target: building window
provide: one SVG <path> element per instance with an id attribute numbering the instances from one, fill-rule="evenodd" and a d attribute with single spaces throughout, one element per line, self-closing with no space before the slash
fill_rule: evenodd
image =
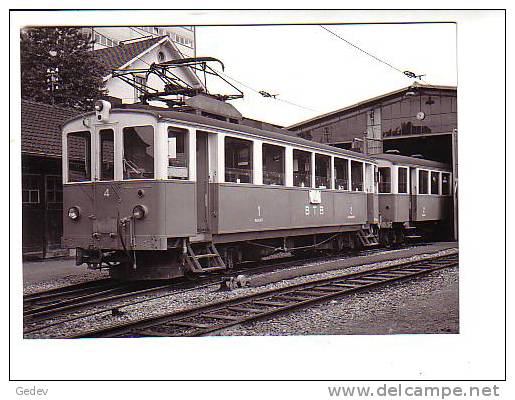
<path id="1" fill-rule="evenodd" d="M 450 174 L 448 173 L 442 173 L 442 195 L 449 195 L 450 193 Z"/>
<path id="2" fill-rule="evenodd" d="M 168 179 L 188 179 L 188 162 L 187 139 L 188 130 L 170 127 L 168 129 Z"/>
<path id="3" fill-rule="evenodd" d="M 246 183 L 252 183 L 252 141 L 244 140 L 231 137 L 225 137 L 225 182 Z"/>
<path id="4" fill-rule="evenodd" d="M 297 187 L 311 187 L 311 160 L 312 154 L 308 152 L 293 149 L 293 185 Z"/>
<path id="5" fill-rule="evenodd" d="M 135 127 L 127 127 L 123 129 L 123 173 L 124 179 L 154 179 L 154 130 L 152 126 L 137 126 Z"/>
<path id="6" fill-rule="evenodd" d="M 408 170 L 407 168 L 399 167 L 398 170 L 398 193 L 408 193 Z"/>
<path id="7" fill-rule="evenodd" d="M 439 172 L 431 172 L 431 194 L 439 194 L 439 174 L 440 176 Z"/>
<path id="8" fill-rule="evenodd" d="M 22 176 L 22 204 L 39 204 L 41 199 L 40 198 L 40 185 L 39 183 L 40 175 L 26 174 Z"/>
<path id="9" fill-rule="evenodd" d="M 100 141 L 100 180 L 105 181 L 114 180 L 114 131 L 111 129 L 104 129 L 99 131 Z"/>
<path id="10" fill-rule="evenodd" d="M 46 182 L 46 199 L 47 203 L 63 203 L 63 191 L 61 177 L 52 175 L 45 176 Z"/>
<path id="11" fill-rule="evenodd" d="M 419 194 L 428 194 L 428 178 L 429 176 L 428 171 L 420 170 L 419 171 L 419 177 L 418 175 L 419 183 Z"/>
<path id="12" fill-rule="evenodd" d="M 284 147 L 267 144 L 263 144 L 262 149 L 263 173 L 263 183 L 267 185 L 284 185 L 285 183 L 284 175 L 285 167 L 285 151 Z"/>
<path id="13" fill-rule="evenodd" d="M 355 161 L 351 161 L 351 183 L 352 191 L 363 191 L 363 163 L 361 162 Z"/>
<path id="14" fill-rule="evenodd" d="M 134 76 L 135 88 L 134 97 L 136 101 L 140 99 L 140 98 L 145 92 L 144 88 L 146 87 L 146 81 L 147 83 L 146 77 L 142 76 Z"/>
<path id="15" fill-rule="evenodd" d="M 161 50 L 158 54 L 158 61 L 161 62 L 165 61 L 165 56 L 163 52 Z"/>
<path id="16" fill-rule="evenodd" d="M 68 182 L 74 182 L 91 181 L 91 135 L 89 131 L 82 131 L 78 132 L 69 133 L 67 137 L 68 178 Z"/>
<path id="17" fill-rule="evenodd" d="M 379 168 L 378 169 L 378 189 L 379 193 L 391 193 L 391 168 L 387 167 L 381 167 Z"/>
<path id="18" fill-rule="evenodd" d="M 330 188 L 330 178 L 331 180 L 330 171 L 330 158 L 331 157 L 319 154 L 315 154 L 315 188 Z"/>
<path id="19" fill-rule="evenodd" d="M 335 189 L 340 190 L 348 190 L 348 160 L 339 158 L 335 158 L 334 161 L 335 188 Z"/>

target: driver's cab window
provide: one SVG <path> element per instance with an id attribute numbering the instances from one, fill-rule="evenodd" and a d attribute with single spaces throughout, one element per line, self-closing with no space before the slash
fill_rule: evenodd
<path id="1" fill-rule="evenodd" d="M 123 175 L 124 179 L 154 179 L 154 130 L 152 126 L 136 126 L 134 127 L 125 127 L 123 130 Z"/>
<path id="2" fill-rule="evenodd" d="M 188 159 L 187 138 L 188 131 L 184 129 L 169 127 L 168 130 L 168 179 L 181 179 L 185 180 L 188 179 Z"/>

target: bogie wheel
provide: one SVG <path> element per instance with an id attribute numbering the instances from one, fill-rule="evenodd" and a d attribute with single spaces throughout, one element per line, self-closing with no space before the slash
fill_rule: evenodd
<path id="1" fill-rule="evenodd" d="M 231 249 L 226 249 L 223 253 L 223 254 L 222 258 L 225 264 L 227 270 L 232 270 L 234 266 L 235 254 L 235 252 Z"/>
<path id="2" fill-rule="evenodd" d="M 190 270 L 186 268 L 184 271 L 184 277 L 189 281 L 193 282 L 197 280 L 199 276 Z"/>
<path id="3" fill-rule="evenodd" d="M 382 246 L 386 248 L 390 248 L 391 246 L 390 232 L 387 230 L 380 230 L 379 235 L 379 241 Z"/>
<path id="4" fill-rule="evenodd" d="M 405 239 L 404 236 L 404 232 L 401 230 L 399 229 L 394 231 L 396 245 L 400 246 L 404 243 Z"/>

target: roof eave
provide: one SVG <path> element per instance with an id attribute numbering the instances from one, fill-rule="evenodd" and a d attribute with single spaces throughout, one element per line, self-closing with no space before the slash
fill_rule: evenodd
<path id="1" fill-rule="evenodd" d="M 296 128 L 310 123 L 318 120 L 333 116 L 338 114 L 367 104 L 376 102 L 384 98 L 394 96 L 403 92 L 407 90 L 414 85 L 411 85 L 394 91 L 374 97 L 370 99 L 364 100 L 346 107 L 329 112 L 297 123 L 285 128 L 289 130 Z M 458 88 L 456 86 L 434 85 L 417 85 L 421 88 L 429 89 L 433 88 L 443 90 L 455 90 Z"/>

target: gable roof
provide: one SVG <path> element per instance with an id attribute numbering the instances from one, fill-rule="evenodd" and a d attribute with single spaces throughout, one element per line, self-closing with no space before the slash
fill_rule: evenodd
<path id="1" fill-rule="evenodd" d="M 102 49 L 94 50 L 93 52 L 99 59 L 105 67 L 106 69 L 111 70 L 120 68 L 165 38 L 167 36 L 162 36 L 154 38 L 132 42 Z"/>
<path id="2" fill-rule="evenodd" d="M 414 88 L 431 90 L 450 91 L 457 91 L 457 86 L 451 86 L 437 85 L 421 84 L 416 82 L 409 86 L 359 102 L 346 107 L 323 114 L 314 117 L 294 124 L 285 128 L 289 130 L 300 130 L 314 123 L 316 123 L 322 120 L 334 118 L 340 114 L 359 108 L 372 105 L 385 100 L 389 98 L 398 96 L 405 93 L 408 89 Z"/>
<path id="3" fill-rule="evenodd" d="M 112 77 L 112 70 L 120 69 L 128 65 L 137 58 L 143 55 L 159 44 L 166 44 L 170 46 L 177 55 L 181 54 L 176 45 L 172 42 L 168 36 L 164 35 L 150 39 L 121 44 L 117 46 L 96 50 L 93 51 L 108 72 L 104 78 L 104 80 L 108 79 Z M 184 71 L 192 81 L 202 85 L 202 83 L 195 73 L 193 73 L 191 69 L 187 67 Z"/>
<path id="4" fill-rule="evenodd" d="M 21 100 L 21 149 L 22 153 L 27 154 L 38 155 L 50 157 L 61 157 L 62 153 L 61 126 L 65 120 L 84 112 L 80 110 L 64 108 L 59 106 L 45 104 L 27 100 Z"/>

